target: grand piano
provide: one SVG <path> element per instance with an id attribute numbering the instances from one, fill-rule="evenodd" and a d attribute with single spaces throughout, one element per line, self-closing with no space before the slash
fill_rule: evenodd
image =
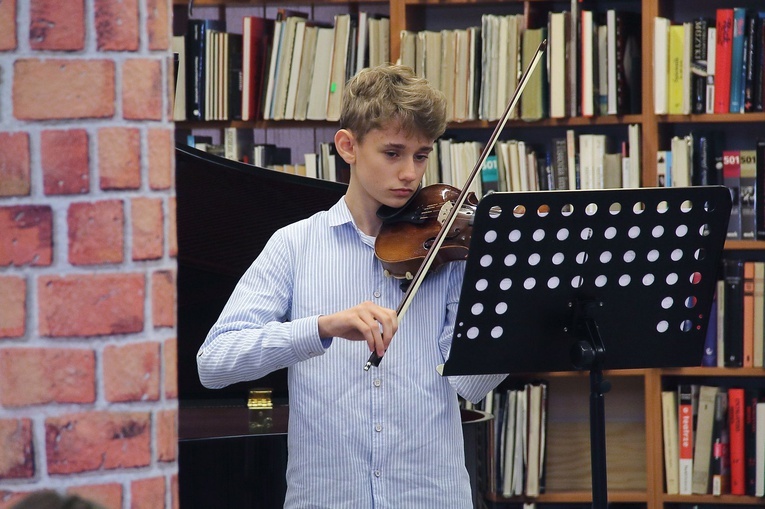
<path id="1" fill-rule="evenodd" d="M 179 460 L 179 503 L 184 509 L 281 508 L 286 490 L 285 474 L 287 457 L 286 435 L 288 414 L 288 396 L 285 369 L 250 383 L 241 383 L 217 390 L 205 389 L 198 380 L 195 355 L 241 276 L 257 256 L 276 229 L 330 207 L 344 194 L 347 185 L 283 173 L 221 158 L 180 143 L 176 147 L 176 176 L 178 263 L 177 299 L 178 307 Z M 480 494 L 482 455 L 487 415 L 466 410 L 463 414 L 468 469 L 471 475 L 477 507 L 484 507 Z M 272 392 L 273 410 L 253 411 L 247 407 L 249 391 L 254 388 L 269 388 Z"/>

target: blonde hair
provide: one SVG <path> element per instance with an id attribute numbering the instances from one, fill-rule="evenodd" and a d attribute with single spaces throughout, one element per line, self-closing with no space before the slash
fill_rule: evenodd
<path id="1" fill-rule="evenodd" d="M 385 65 L 362 70 L 348 82 L 344 90 L 340 120 L 341 127 L 350 130 L 360 142 L 371 130 L 383 128 L 390 125 L 392 121 L 409 134 L 420 134 L 434 141 L 443 134 L 446 128 L 446 100 L 444 94 L 435 88 L 426 80 L 415 75 L 410 67 L 398 65 Z"/>

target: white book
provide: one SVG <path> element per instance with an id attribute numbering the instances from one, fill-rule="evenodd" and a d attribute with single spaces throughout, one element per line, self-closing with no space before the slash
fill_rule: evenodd
<path id="1" fill-rule="evenodd" d="M 580 18 L 579 5 L 579 0 L 571 0 L 570 3 L 569 29 L 568 34 L 569 40 L 568 44 L 569 52 L 568 81 L 569 87 L 568 91 L 569 111 L 569 116 L 574 117 L 579 115 L 580 96 L 579 95 L 579 83 L 581 78 L 580 71 L 580 56 L 575 49 L 578 48 Z"/>
<path id="2" fill-rule="evenodd" d="M 567 153 L 567 164 L 568 174 L 569 190 L 577 190 L 577 160 L 576 135 L 574 129 L 569 129 L 566 131 Z"/>
<path id="3" fill-rule="evenodd" d="M 658 16 L 654 18 L 654 46 L 653 65 L 654 85 L 653 89 L 654 97 L 654 113 L 662 115 L 668 113 L 668 74 L 669 70 L 668 65 L 669 54 L 668 49 L 668 43 L 670 19 Z"/>
<path id="4" fill-rule="evenodd" d="M 178 66 L 175 78 L 175 87 L 173 111 L 173 120 L 178 121 L 182 121 L 186 120 L 186 69 L 185 42 L 185 36 L 181 35 L 172 37 L 172 52 L 177 55 Z"/>
<path id="5" fill-rule="evenodd" d="M 304 42 L 306 31 L 306 23 L 304 21 L 298 23 L 295 28 L 295 34 L 286 97 L 283 118 L 289 120 L 294 119 L 296 101 L 302 63 L 304 46 Z"/>
<path id="6" fill-rule="evenodd" d="M 671 183 L 672 187 L 686 187 L 690 186 L 690 140 L 686 137 L 674 136 L 671 140 L 672 165 L 671 172 Z"/>
<path id="7" fill-rule="evenodd" d="M 519 390 L 517 398 L 514 455 L 513 474 L 512 482 L 513 488 L 513 495 L 522 496 L 524 492 L 524 478 L 526 462 L 527 430 L 527 396 L 525 390 Z"/>
<path id="8" fill-rule="evenodd" d="M 457 35 L 455 30 L 443 30 L 441 33 L 442 49 L 440 82 L 442 91 L 446 97 L 446 118 L 450 121 L 455 118 L 455 89 L 456 69 Z"/>
<path id="9" fill-rule="evenodd" d="M 508 497 L 513 496 L 513 470 L 515 459 L 515 430 L 516 424 L 517 390 L 508 390 L 506 403 L 507 407 L 507 413 L 505 417 L 505 439 L 503 455 L 503 469 L 502 484 L 501 488 L 503 496 Z"/>
<path id="10" fill-rule="evenodd" d="M 358 11 L 358 23 L 357 46 L 355 70 L 355 75 L 364 68 L 367 61 L 368 51 L 369 47 L 368 14 L 366 11 Z"/>
<path id="11" fill-rule="evenodd" d="M 604 160 L 606 152 L 607 137 L 603 134 L 595 134 L 591 136 L 593 141 L 592 145 L 593 179 L 593 189 L 605 189 L 604 164 Z"/>
<path id="12" fill-rule="evenodd" d="M 667 494 L 679 494 L 679 467 L 678 462 L 679 458 L 678 441 L 677 402 L 677 396 L 675 391 L 670 390 L 661 392 L 662 402 L 662 419 L 664 454 L 664 461 L 665 479 Z"/>
<path id="13" fill-rule="evenodd" d="M 755 491 L 755 496 L 760 497 L 765 496 L 765 402 L 757 402 L 755 409 L 755 421 L 756 425 L 755 440 L 756 453 L 755 458 L 755 470 L 756 474 Z"/>
<path id="14" fill-rule="evenodd" d="M 274 95 L 275 79 L 279 57 L 279 50 L 283 25 L 285 21 L 276 20 L 274 24 L 274 31 L 270 57 L 268 74 L 266 78 L 265 97 L 263 108 L 263 118 L 266 120 L 272 119 L 272 100 Z"/>
<path id="15" fill-rule="evenodd" d="M 706 113 L 710 114 L 714 113 L 715 76 L 716 56 L 716 26 L 710 26 L 707 30 L 707 72 L 706 95 Z"/>
<path id="16" fill-rule="evenodd" d="M 607 114 L 618 114 L 617 103 L 617 65 L 616 60 L 617 56 L 616 45 L 616 11 L 610 8 L 607 12 L 607 105 Z"/>
<path id="17" fill-rule="evenodd" d="M 520 191 L 528 191 L 532 190 L 531 179 L 529 177 L 528 164 L 527 151 L 525 142 L 521 140 L 517 142 L 520 179 Z"/>
<path id="18" fill-rule="evenodd" d="M 683 70 L 682 81 L 684 94 L 683 95 L 683 114 L 690 114 L 692 108 L 691 104 L 692 100 L 691 95 L 691 85 L 692 79 L 691 66 L 693 47 L 693 22 L 683 22 L 684 30 L 683 61 L 682 59 Z"/>
<path id="19" fill-rule="evenodd" d="M 589 10 L 582 10 L 581 31 L 581 65 L 582 69 L 581 78 L 581 115 L 586 117 L 593 116 L 595 111 L 594 104 L 594 68 L 595 62 L 593 62 L 594 48 L 594 28 L 593 13 Z"/>
<path id="20" fill-rule="evenodd" d="M 329 93 L 327 101 L 326 119 L 330 121 L 339 121 L 342 98 L 346 80 L 346 66 L 350 33 L 350 14 L 339 14 L 334 17 L 335 22 L 335 26 L 331 68 L 330 73 L 330 82 Z"/>
<path id="21" fill-rule="evenodd" d="M 504 49 L 509 46 L 510 28 L 511 20 L 515 20 L 514 16 L 499 16 L 496 29 L 498 33 L 496 40 L 497 41 L 496 52 L 498 55 L 497 60 L 496 75 L 493 82 L 496 86 L 496 101 L 490 109 L 491 115 L 491 120 L 500 118 L 504 112 L 510 99 L 509 91 L 505 81 L 511 79 L 512 68 L 511 61 L 516 57 Z M 493 98 L 494 92 L 491 93 Z"/>
<path id="22" fill-rule="evenodd" d="M 294 120 L 306 120 L 308 107 L 313 79 L 313 75 L 316 56 L 316 51 L 318 32 L 319 28 L 315 25 L 307 26 L 305 32 L 303 44 L 303 49 L 296 93 L 294 111 Z"/>
<path id="23" fill-rule="evenodd" d="M 698 407 L 696 421 L 696 429 L 694 435 L 694 451 L 692 477 L 692 492 L 696 494 L 706 494 L 711 492 L 711 474 L 710 467 L 712 455 L 713 437 L 713 428 L 715 417 L 715 403 L 718 391 L 718 387 L 702 385 L 699 390 Z"/>
<path id="24" fill-rule="evenodd" d="M 318 154 L 314 153 L 305 153 L 304 156 L 304 162 L 306 170 L 306 176 L 313 178 L 319 178 L 318 169 Z"/>
<path id="25" fill-rule="evenodd" d="M 468 84 L 470 69 L 470 47 L 468 33 L 467 29 L 456 29 L 456 52 L 455 56 L 456 70 L 454 93 L 454 120 L 461 121 L 468 120 Z"/>
<path id="26" fill-rule="evenodd" d="M 640 124 L 630 124 L 628 127 L 628 139 L 629 149 L 628 154 L 629 158 L 630 170 L 629 179 L 623 182 L 623 187 L 639 188 L 641 183 L 641 157 Z"/>
<path id="27" fill-rule="evenodd" d="M 567 42 L 566 31 L 566 26 L 568 23 L 568 13 L 564 12 L 550 12 L 549 17 L 550 30 L 549 39 L 549 49 L 548 53 L 549 57 L 549 99 L 550 103 L 549 110 L 551 118 L 562 118 L 567 116 L 566 107 L 566 81 L 568 78 L 566 73 L 567 69 L 566 62 L 566 46 Z"/>
<path id="28" fill-rule="evenodd" d="M 293 61 L 298 25 L 303 25 L 304 30 L 305 18 L 296 16 L 289 16 L 285 21 L 279 54 L 279 61 L 277 67 L 276 80 L 274 86 L 274 95 L 271 114 L 273 120 L 280 120 L 285 118 L 287 98 L 293 65 Z M 300 51 L 302 51 L 302 40 L 301 38 Z"/>
<path id="29" fill-rule="evenodd" d="M 330 85 L 330 70 L 332 57 L 334 34 L 334 28 L 321 27 L 318 29 L 313 74 L 306 118 L 310 120 L 326 120 L 327 104 Z"/>
<path id="30" fill-rule="evenodd" d="M 592 134 L 581 134 L 579 137 L 580 185 L 581 190 L 589 190 L 594 189 L 594 170 L 593 149 L 594 139 Z"/>

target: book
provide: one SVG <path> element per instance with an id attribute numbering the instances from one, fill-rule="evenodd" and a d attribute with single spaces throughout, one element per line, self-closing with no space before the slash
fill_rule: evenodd
<path id="1" fill-rule="evenodd" d="M 684 495 L 692 494 L 693 464 L 694 427 L 693 416 L 693 395 L 691 386 L 687 384 L 680 384 L 678 388 L 678 466 L 679 470 L 678 481 L 679 494 Z"/>
<path id="2" fill-rule="evenodd" d="M 719 390 L 716 396 L 715 405 L 715 417 L 713 431 L 712 476 L 712 494 L 717 496 L 729 493 L 730 489 L 730 475 L 729 436 L 728 413 L 728 396 L 726 390 Z"/>
<path id="3" fill-rule="evenodd" d="M 523 120 L 531 121 L 541 119 L 547 116 L 546 86 L 547 78 L 546 66 L 541 64 L 536 66 L 533 72 L 529 77 L 525 90 L 520 99 L 520 113 Z M 547 28 L 525 29 L 522 35 L 522 46 L 521 65 L 523 70 L 527 69 L 533 59 L 539 45 L 547 36 Z"/>
<path id="4" fill-rule="evenodd" d="M 748 260 L 744 262 L 742 287 L 743 293 L 743 308 L 742 312 L 743 316 L 742 329 L 742 367 L 753 367 L 754 331 L 754 316 L 756 311 L 754 305 L 754 261 Z"/>
<path id="5" fill-rule="evenodd" d="M 593 11 L 585 9 L 581 11 L 580 34 L 580 60 L 581 74 L 580 78 L 581 94 L 579 99 L 581 116 L 587 117 L 595 115 L 595 60 L 594 56 L 595 48 L 595 23 L 593 17 Z"/>
<path id="6" fill-rule="evenodd" d="M 707 61 L 708 53 L 707 45 L 709 22 L 707 18 L 701 17 L 693 20 L 693 40 L 691 66 L 691 72 L 692 76 L 691 85 L 691 111 L 698 114 L 706 112 Z"/>
<path id="7" fill-rule="evenodd" d="M 706 85 L 706 102 L 705 113 L 710 114 L 714 113 L 715 103 L 715 79 L 716 59 L 717 37 L 717 32 L 716 25 L 713 24 L 707 28 L 707 65 L 706 72 L 707 76 Z"/>
<path id="8" fill-rule="evenodd" d="M 330 82 L 327 103 L 326 119 L 330 121 L 335 121 L 339 120 L 343 92 L 346 81 L 346 66 L 348 54 L 348 49 L 350 41 L 351 18 L 350 14 L 339 14 L 334 16 L 334 37 L 332 55 L 332 60 L 330 70 Z"/>
<path id="9" fill-rule="evenodd" d="M 661 395 L 662 403 L 662 421 L 664 453 L 665 487 L 667 494 L 679 494 L 679 467 L 678 463 L 679 457 L 678 438 L 677 395 L 676 391 L 662 391 Z"/>
<path id="10" fill-rule="evenodd" d="M 763 357 L 765 354 L 765 315 L 761 310 L 765 310 L 765 262 L 761 261 L 754 261 L 754 289 L 753 302 L 754 306 L 753 321 L 753 345 L 752 349 L 753 353 L 753 367 L 759 368 L 763 367 L 765 363 Z"/>
<path id="11" fill-rule="evenodd" d="M 549 50 L 550 64 L 549 81 L 550 85 L 549 102 L 549 117 L 554 118 L 563 118 L 568 116 L 567 101 L 567 87 L 568 73 L 566 51 L 569 40 L 568 31 L 570 27 L 569 12 L 549 12 Z"/>
<path id="12" fill-rule="evenodd" d="M 755 159 L 756 168 L 755 173 L 756 177 L 755 190 L 755 213 L 756 235 L 756 239 L 765 239 L 765 138 L 760 138 L 756 140 Z M 765 28 L 762 32 L 765 33 Z"/>
<path id="13" fill-rule="evenodd" d="M 653 92 L 654 100 L 654 112 L 661 115 L 668 113 L 668 87 L 669 65 L 669 38 L 670 20 L 667 18 L 658 16 L 654 18 L 654 52 L 653 56 L 654 80 Z"/>
<path id="14" fill-rule="evenodd" d="M 715 102 L 714 113 L 728 113 L 730 109 L 731 85 L 732 46 L 733 34 L 733 17 L 734 11 L 730 8 L 720 8 L 716 10 L 716 35 L 714 93 Z"/>
<path id="15" fill-rule="evenodd" d="M 744 444 L 745 494 L 754 497 L 757 489 L 757 458 L 758 452 L 756 448 L 758 424 L 756 420 L 757 406 L 763 400 L 763 389 L 752 387 L 747 387 L 744 391 Z"/>
<path id="16" fill-rule="evenodd" d="M 756 403 L 755 412 L 755 424 L 756 428 L 755 439 L 755 468 L 754 483 L 755 485 L 754 496 L 761 497 L 765 496 L 765 402 L 760 401 Z"/>
<path id="17" fill-rule="evenodd" d="M 741 177 L 740 154 L 738 150 L 725 150 L 722 155 L 723 175 L 723 184 L 730 190 L 732 203 L 726 238 L 733 240 L 741 238 L 741 214 L 740 197 Z"/>
<path id="18" fill-rule="evenodd" d="M 185 36 L 180 35 L 172 37 L 172 50 L 174 57 L 174 73 L 175 79 L 174 84 L 173 121 L 182 121 L 186 120 L 186 80 L 186 49 Z"/>
<path id="19" fill-rule="evenodd" d="M 744 91 L 744 87 L 742 71 L 744 68 L 745 46 L 745 25 L 746 9 L 741 7 L 735 7 L 733 10 L 733 26 L 731 52 L 731 69 L 730 76 L 729 109 L 730 113 L 744 113 L 744 105 L 742 100 Z"/>
<path id="20" fill-rule="evenodd" d="M 757 155 L 755 149 L 739 150 L 740 177 L 739 200 L 739 208 L 741 227 L 740 239 L 748 240 L 755 240 L 757 228 L 756 219 L 756 196 L 757 174 Z"/>
<path id="21" fill-rule="evenodd" d="M 711 490 L 711 470 L 713 439 L 713 431 L 715 415 L 715 405 L 718 388 L 714 386 L 702 385 L 699 389 L 699 395 L 696 428 L 694 435 L 692 487 L 692 492 L 696 494 L 708 494 Z"/>
<path id="22" fill-rule="evenodd" d="M 295 100 L 293 118 L 296 120 L 306 120 L 316 59 L 316 50 L 319 27 L 313 23 L 306 23 L 300 68 L 298 72 L 299 76 L 295 96 Z"/>
<path id="23" fill-rule="evenodd" d="M 724 367 L 743 367 L 743 310 L 744 306 L 743 295 L 744 261 L 725 258 L 723 262 L 723 276 L 725 285 L 724 292 L 724 306 L 725 314 L 723 320 L 724 331 L 723 335 Z"/>
<path id="24" fill-rule="evenodd" d="M 188 120 L 205 120 L 207 88 L 208 86 L 207 79 L 209 75 L 208 62 L 209 54 L 208 47 L 208 31 L 214 30 L 219 31 L 225 30 L 225 22 L 221 20 L 211 20 L 189 19 L 187 23 L 187 32 L 185 36 L 186 70 L 186 114 Z"/>
<path id="25" fill-rule="evenodd" d="M 730 493 L 733 495 L 746 495 L 745 458 L 745 439 L 744 420 L 745 392 L 743 388 L 735 387 L 728 388 L 728 412 L 729 432 L 730 480 Z"/>
<path id="26" fill-rule="evenodd" d="M 672 24 L 669 28 L 668 57 L 668 114 L 681 114 L 685 113 L 685 96 L 688 91 L 685 87 L 686 76 L 684 62 L 685 54 L 686 24 Z"/>
<path id="27" fill-rule="evenodd" d="M 326 120 L 327 116 L 327 102 L 329 94 L 331 75 L 330 73 L 334 41 L 334 28 L 319 27 L 317 33 L 315 56 L 309 96 L 309 100 L 306 114 L 306 118 L 310 120 Z"/>

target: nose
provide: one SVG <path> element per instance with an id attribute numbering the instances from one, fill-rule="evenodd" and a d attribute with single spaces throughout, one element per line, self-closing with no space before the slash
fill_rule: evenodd
<path id="1" fill-rule="evenodd" d="M 401 166 L 399 173 L 399 179 L 403 181 L 409 182 L 413 181 L 418 178 L 417 167 L 415 161 L 409 159 L 405 159 Z"/>

